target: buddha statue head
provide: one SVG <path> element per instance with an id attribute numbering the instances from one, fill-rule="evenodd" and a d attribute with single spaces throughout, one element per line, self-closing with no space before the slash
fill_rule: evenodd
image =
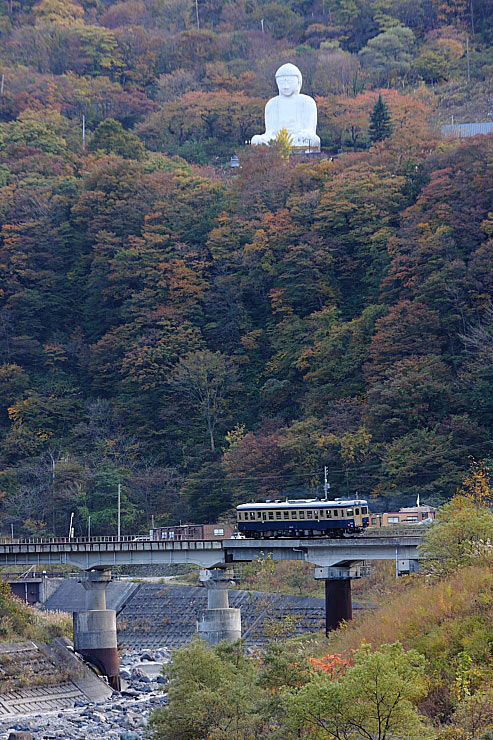
<path id="1" fill-rule="evenodd" d="M 280 95 L 287 97 L 300 92 L 302 84 L 302 76 L 298 67 L 291 63 L 287 63 L 278 68 L 275 76 Z"/>

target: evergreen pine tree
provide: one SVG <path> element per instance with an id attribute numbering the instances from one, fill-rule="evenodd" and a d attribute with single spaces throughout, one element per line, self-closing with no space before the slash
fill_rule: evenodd
<path id="1" fill-rule="evenodd" d="M 380 95 L 379 95 L 372 112 L 370 116 L 369 136 L 372 143 L 388 138 L 392 132 L 392 125 L 387 106 Z"/>

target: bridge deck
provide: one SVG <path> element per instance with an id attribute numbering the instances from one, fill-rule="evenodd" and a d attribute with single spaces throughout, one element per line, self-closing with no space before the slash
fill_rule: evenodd
<path id="1" fill-rule="evenodd" d="M 328 566 L 360 561 L 398 558 L 419 559 L 417 547 L 421 542 L 420 535 L 380 536 L 367 536 L 333 540 L 325 538 L 317 539 L 285 539 L 257 540 L 237 539 L 218 541 L 165 541 L 143 540 L 128 536 L 120 539 L 109 537 L 102 538 L 7 540 L 0 541 L 0 565 L 65 563 L 84 569 L 108 567 L 120 565 L 193 563 L 208 568 L 231 562 L 251 561 L 269 556 L 274 560 L 301 560 L 321 566 Z"/>

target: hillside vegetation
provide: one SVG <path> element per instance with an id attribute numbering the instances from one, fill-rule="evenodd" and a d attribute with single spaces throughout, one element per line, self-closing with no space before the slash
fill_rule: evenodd
<path id="1" fill-rule="evenodd" d="M 122 531 L 146 531 L 152 522 L 215 521 L 245 499 L 320 491 L 322 466 L 329 465 L 332 495 L 380 496 L 388 506 L 420 496 L 431 503 L 450 499 L 474 460 L 491 461 L 493 404 L 492 136 L 463 141 L 441 140 L 435 122 L 453 111 L 483 111 L 492 77 L 492 7 L 489 0 L 285 0 L 281 2 L 184 0 L 7 0 L 0 11 L 0 488 L 0 520 L 6 534 L 66 534 L 72 511 L 76 535 L 86 533 L 90 515 L 92 534 L 116 532 L 116 485 L 122 484 Z M 304 92 L 317 96 L 320 134 L 328 159 L 303 162 L 275 147 L 252 150 L 243 143 L 262 128 L 263 103 L 274 91 L 274 70 L 289 58 L 304 74 Z M 369 118 L 380 93 L 390 116 L 392 135 L 370 146 Z M 236 150 L 242 167 L 235 173 L 222 166 Z"/>

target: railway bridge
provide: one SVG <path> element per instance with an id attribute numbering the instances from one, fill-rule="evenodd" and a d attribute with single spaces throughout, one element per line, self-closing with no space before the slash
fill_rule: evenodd
<path id="1" fill-rule="evenodd" d="M 235 640 L 241 636 L 241 610 L 229 608 L 227 587 L 233 576 L 232 564 L 269 558 L 275 561 L 296 560 L 314 565 L 314 578 L 325 580 L 326 630 L 335 629 L 341 621 L 352 618 L 351 579 L 361 577 L 363 562 L 374 560 L 395 560 L 396 574 L 417 570 L 421 537 L 415 530 L 391 535 L 386 533 L 339 539 L 269 539 L 263 540 L 233 539 L 218 541 L 195 540 L 185 541 L 158 541 L 136 536 L 13 540 L 9 538 L 0 539 L 0 565 L 39 565 L 68 564 L 83 570 L 80 579 L 86 591 L 86 610 L 74 613 L 74 647 L 108 677 L 111 685 L 119 689 L 119 674 L 115 611 L 106 609 L 105 589 L 111 578 L 111 568 L 115 566 L 150 564 L 168 565 L 186 563 L 199 565 L 203 570 L 201 577 L 208 589 L 208 608 L 197 626 L 198 632 L 211 644 L 223 639 Z"/>

